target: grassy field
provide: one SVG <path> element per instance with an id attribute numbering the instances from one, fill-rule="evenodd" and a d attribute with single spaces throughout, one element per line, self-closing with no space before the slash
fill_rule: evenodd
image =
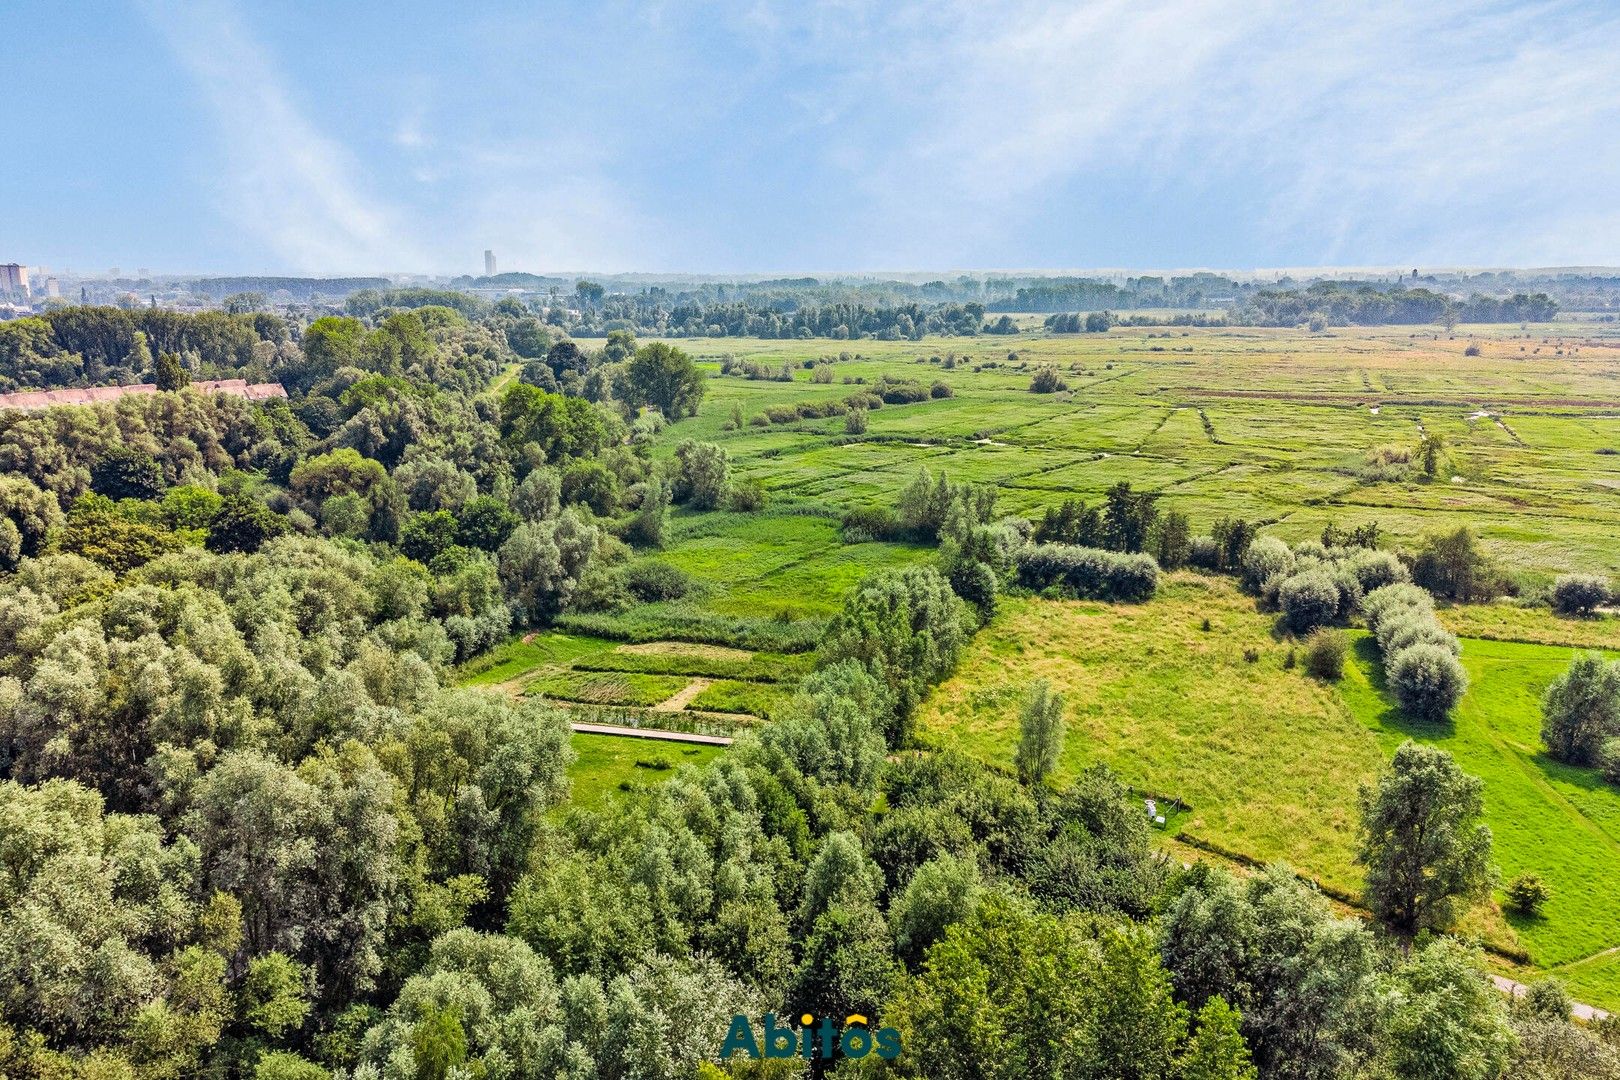
<path id="1" fill-rule="evenodd" d="M 1354 890 L 1359 882 L 1353 866 L 1356 785 L 1375 776 L 1383 758 L 1377 737 L 1343 707 L 1333 690 L 1284 665 L 1289 647 L 1272 637 L 1272 620 L 1225 580 L 1179 573 L 1167 582 L 1155 600 L 1142 606 L 1012 599 L 979 635 L 955 676 L 939 687 L 919 711 L 919 729 L 930 739 L 1002 763 L 1012 763 L 1021 705 L 1033 679 L 1046 678 L 1065 695 L 1068 732 L 1057 776 L 1059 784 L 1093 762 L 1106 762 L 1135 788 L 1191 804 L 1179 830 L 1244 855 L 1285 859 L 1339 890 Z"/>
<path id="2" fill-rule="evenodd" d="M 1465 639 L 1463 658 L 1474 684 L 1449 725 L 1414 725 L 1395 708 L 1384 691 L 1381 668 L 1366 636 L 1359 637 L 1343 682 L 1329 687 L 1285 666 L 1289 645 L 1272 637 L 1272 620 L 1226 581 L 1179 573 L 1147 604 L 1132 606 L 1011 600 L 975 642 L 960 670 L 922 706 L 919 726 L 930 740 L 1007 764 L 1013 759 L 1019 707 L 1032 680 L 1045 677 L 1065 693 L 1069 729 L 1058 781 L 1095 761 L 1106 761 L 1138 790 L 1186 800 L 1192 809 L 1172 824 L 1179 834 L 1252 859 L 1284 859 L 1336 892 L 1356 893 L 1361 879 L 1354 857 L 1357 786 L 1372 779 L 1397 745 L 1409 736 L 1448 749 L 1464 769 L 1485 779 L 1486 820 L 1495 835 L 1495 860 L 1505 881 L 1527 869 L 1543 876 L 1554 892 L 1542 916 L 1531 919 L 1481 909 L 1467 924 L 1497 946 L 1526 951 L 1540 970 L 1558 973 L 1584 1001 L 1620 1007 L 1620 968 L 1606 952 L 1620 946 L 1620 910 L 1608 901 L 1620 887 L 1620 795 L 1591 771 L 1550 762 L 1539 746 L 1540 694 L 1574 655 L 1571 647 Z M 1577 623 L 1601 636 L 1604 624 Z"/>
<path id="3" fill-rule="evenodd" d="M 1493 832 L 1495 858 L 1504 882 L 1525 870 L 1541 874 L 1553 891 L 1540 917 L 1507 916 L 1520 941 L 1539 966 L 1555 971 L 1597 1003 L 1620 1007 L 1620 970 L 1606 965 L 1570 965 L 1620 945 L 1620 908 L 1609 901 L 1620 888 L 1620 794 L 1592 769 L 1566 766 L 1547 757 L 1540 741 L 1540 698 L 1548 683 L 1565 670 L 1577 650 L 1563 647 L 1464 638 L 1463 658 L 1472 686 L 1447 725 L 1420 724 L 1400 714 L 1384 692 L 1382 672 L 1369 639 L 1362 637 L 1342 687 L 1344 700 L 1358 719 L 1377 732 L 1386 751 L 1408 737 L 1447 749 L 1463 769 L 1485 780 L 1486 819 Z"/>
<path id="4" fill-rule="evenodd" d="M 641 738 L 576 733 L 570 738 L 577 757 L 569 769 L 571 785 L 570 805 L 590 807 L 624 789 L 621 785 L 632 787 L 652 785 L 672 777 L 679 766 L 703 764 L 724 752 L 723 747 L 663 742 Z"/>
<path id="5" fill-rule="evenodd" d="M 1312 334 L 1291 330 L 1118 328 L 1107 334 L 853 342 L 683 339 L 712 375 L 701 412 L 673 429 L 679 436 L 715 441 L 729 450 L 735 474 L 764 484 L 778 509 L 829 515 L 796 523 L 739 515 L 700 515 L 663 556 L 718 587 L 700 606 L 731 617 L 819 620 L 859 572 L 915 556 L 884 544 L 853 551 L 837 544 L 836 513 L 857 503 L 889 502 L 922 466 L 997 486 L 1003 510 L 1031 514 L 1073 495 L 1095 498 L 1119 479 L 1158 493 L 1201 526 L 1224 514 L 1260 519 L 1289 540 L 1316 536 L 1326 523 L 1377 520 L 1394 542 L 1411 544 L 1430 531 L 1470 524 L 1507 564 L 1545 578 L 1565 570 L 1620 571 L 1620 551 L 1610 542 L 1620 520 L 1620 393 L 1620 329 L 1570 326 L 1558 333 L 1499 327 L 1460 327 L 1454 336 L 1431 328 L 1382 328 Z M 884 376 L 948 385 L 953 396 L 873 410 L 865 436 L 845 436 L 841 417 L 758 425 L 770 407 L 839 399 Z M 1421 427 L 1442 435 L 1450 448 L 1437 478 L 1381 476 L 1367 469 L 1367 451 L 1384 445 L 1414 447 Z M 792 383 L 718 375 L 724 357 L 795 367 Z M 1070 390 L 1047 396 L 1028 392 L 1031 370 L 1045 362 L 1057 365 Z M 804 361 L 830 360 L 835 382 L 814 383 Z"/>
<path id="6" fill-rule="evenodd" d="M 1074 495 L 1094 501 L 1121 479 L 1188 513 L 1200 533 L 1220 516 L 1244 516 L 1289 541 L 1316 537 L 1327 524 L 1379 523 L 1387 546 L 1411 547 L 1429 532 L 1469 525 L 1504 566 L 1533 584 L 1565 571 L 1620 573 L 1620 327 L 1570 324 L 1528 331 L 1514 326 L 1332 330 L 1118 328 L 1106 333 L 909 341 L 679 340 L 711 375 L 700 412 L 666 431 L 653 452 L 667 456 L 684 437 L 714 442 L 728 451 L 734 479 L 758 481 L 769 496 L 761 513 L 674 511 L 663 550 L 636 555 L 678 567 L 694 584 L 687 598 L 607 615 L 572 615 L 530 640 L 515 639 L 462 671 L 462 681 L 627 709 L 676 702 L 684 711 L 644 714 L 673 726 L 703 711 L 768 717 L 814 662 L 814 648 L 848 590 L 871 572 L 932 557 L 928 549 L 900 543 L 844 543 L 839 519 L 858 504 L 890 504 L 922 467 L 996 487 L 1001 511 L 1033 516 Z M 1463 638 L 1475 686 L 1448 730 L 1414 730 L 1383 697 L 1376 658 L 1355 655 L 1343 684 L 1323 687 L 1292 667 L 1268 617 L 1225 582 L 1177 574 L 1153 603 L 1131 608 L 1012 600 L 976 641 L 960 670 L 922 709 L 927 737 L 1010 762 L 1019 702 L 1032 677 L 1047 676 L 1068 694 L 1071 727 L 1059 778 L 1104 759 L 1140 790 L 1187 801 L 1170 830 L 1210 846 L 1261 859 L 1285 858 L 1332 890 L 1354 893 L 1355 792 L 1408 734 L 1441 744 L 1487 782 L 1487 807 L 1504 876 L 1535 868 L 1555 889 L 1543 920 L 1510 922 L 1492 908 L 1469 922 L 1496 944 L 1524 949 L 1590 1002 L 1620 1006 L 1620 919 L 1606 903 L 1619 879 L 1620 801 L 1588 775 L 1549 764 L 1537 751 L 1537 696 L 1576 646 L 1620 648 L 1620 619 L 1573 620 L 1507 603 L 1442 610 L 1441 619 Z M 647 743 L 598 737 L 581 744 L 576 801 L 669 774 L 646 767 Z M 785 407 L 839 401 L 882 378 L 944 385 L 949 394 L 870 411 L 865 434 L 846 435 L 843 417 L 787 419 Z M 1421 430 L 1440 434 L 1448 447 L 1434 478 L 1368 464 L 1376 448 L 1414 450 Z M 724 358 L 791 367 L 791 382 L 719 374 Z M 1034 368 L 1054 363 L 1069 389 L 1042 396 L 1028 390 Z M 812 381 L 816 361 L 831 365 L 832 382 Z"/>

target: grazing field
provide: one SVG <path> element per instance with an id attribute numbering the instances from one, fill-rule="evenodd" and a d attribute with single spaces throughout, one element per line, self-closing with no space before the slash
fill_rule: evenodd
<path id="1" fill-rule="evenodd" d="M 685 712 L 733 714 L 741 719 L 766 718 L 790 696 L 793 685 L 810 669 L 810 655 L 759 652 L 680 641 L 628 643 L 559 631 L 546 631 L 515 638 L 463 668 L 461 685 L 496 687 L 511 693 L 542 696 L 563 703 L 679 713 Z M 648 723 L 645 716 L 639 718 L 644 726 L 682 728 L 677 722 Z"/>
<path id="2" fill-rule="evenodd" d="M 1577 963 L 1620 946 L 1620 909 L 1610 900 L 1620 889 L 1620 794 L 1593 769 L 1568 766 L 1549 758 L 1540 741 L 1540 698 L 1548 683 L 1565 670 L 1576 651 L 1563 647 L 1464 638 L 1462 658 L 1472 684 L 1448 724 L 1434 725 L 1415 722 L 1399 713 L 1384 693 L 1382 671 L 1369 638 L 1360 638 L 1342 687 L 1344 699 L 1358 719 L 1378 731 L 1386 751 L 1408 737 L 1447 749 L 1464 770 L 1485 780 L 1486 820 L 1493 832 L 1495 861 L 1505 882 L 1521 872 L 1534 871 L 1550 885 L 1553 894 L 1538 917 L 1507 916 L 1521 943 L 1538 966 L 1555 971 L 1590 1001 L 1610 1007 L 1620 1006 L 1620 970 L 1609 965 Z"/>
<path id="3" fill-rule="evenodd" d="M 997 486 L 1004 511 L 1031 514 L 1074 495 L 1094 500 L 1120 479 L 1161 494 L 1164 504 L 1189 512 L 1196 528 L 1226 514 L 1262 520 L 1289 541 L 1313 537 L 1329 522 L 1377 520 L 1392 543 L 1411 544 L 1428 532 L 1470 524 L 1504 562 L 1542 580 L 1565 570 L 1620 572 L 1620 452 L 1620 329 L 1571 325 L 1527 332 L 1516 327 L 1378 328 L 1311 334 L 1299 330 L 1118 328 L 1106 334 L 856 342 L 682 339 L 712 375 L 699 416 L 682 424 L 681 436 L 719 443 L 730 453 L 734 474 L 764 485 L 778 514 L 677 516 L 665 559 L 716 586 L 711 596 L 669 605 L 674 621 L 701 629 L 700 611 L 717 619 L 816 623 L 836 608 L 836 596 L 862 572 L 917 556 L 893 545 L 838 545 L 837 513 L 861 503 L 889 503 L 921 467 Z M 951 396 L 871 410 L 864 435 L 846 435 L 842 416 L 765 423 L 767 409 L 840 400 L 883 377 L 948 386 Z M 1434 479 L 1411 467 L 1381 470 L 1368 465 L 1368 452 L 1385 445 L 1413 449 L 1422 429 L 1441 435 L 1448 447 Z M 791 383 L 719 374 L 724 358 L 793 368 Z M 1055 395 L 1029 392 L 1031 372 L 1051 362 L 1069 387 Z M 816 384 L 806 363 L 829 361 L 834 382 Z M 786 512 L 815 515 L 791 523 Z"/>
<path id="4" fill-rule="evenodd" d="M 1536 919 L 1481 910 L 1467 924 L 1494 945 L 1526 951 L 1538 969 L 1559 974 L 1583 1000 L 1606 1007 L 1620 1006 L 1620 968 L 1605 953 L 1620 946 L 1620 910 L 1609 901 L 1620 887 L 1620 796 L 1591 770 L 1563 766 L 1546 758 L 1539 741 L 1541 692 L 1574 655 L 1570 647 L 1465 638 L 1463 658 L 1473 684 L 1450 724 L 1416 724 L 1401 714 L 1384 691 L 1382 671 L 1369 639 L 1360 636 L 1341 684 L 1329 687 L 1285 665 L 1289 645 L 1272 637 L 1272 620 L 1227 581 L 1179 573 L 1148 603 L 1134 606 L 1035 600 L 1010 600 L 975 642 L 958 672 L 921 707 L 920 728 L 929 740 L 1003 763 L 1012 762 L 1020 704 L 1032 679 L 1045 677 L 1065 693 L 1068 728 L 1058 782 L 1094 761 L 1105 761 L 1142 792 L 1184 799 L 1192 809 L 1170 826 L 1182 836 L 1255 860 L 1283 859 L 1335 891 L 1359 891 L 1354 855 L 1357 785 L 1372 779 L 1399 742 L 1410 737 L 1448 749 L 1463 769 L 1485 780 L 1486 819 L 1495 836 L 1494 858 L 1505 882 L 1524 870 L 1537 872 L 1550 884 L 1554 895 Z M 1603 630 L 1603 624 L 1575 623 L 1573 629 Z"/>

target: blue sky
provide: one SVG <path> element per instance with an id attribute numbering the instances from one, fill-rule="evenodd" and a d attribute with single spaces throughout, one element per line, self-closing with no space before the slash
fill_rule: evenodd
<path id="1" fill-rule="evenodd" d="M 0 17 L 0 68 L 21 92 L 0 113 L 0 258 L 60 268 L 232 272 L 480 272 L 483 248 L 494 247 L 505 270 L 742 272 L 996 268 L 1552 265 L 1620 263 L 1620 3 L 1604 2 L 1161 0 L 1013 0 L 493 3 L 8 0 Z"/>

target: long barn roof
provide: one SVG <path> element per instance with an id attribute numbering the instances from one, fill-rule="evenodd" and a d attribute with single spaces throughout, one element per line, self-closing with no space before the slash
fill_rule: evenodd
<path id="1" fill-rule="evenodd" d="M 38 410 L 58 405 L 85 405 L 117 400 L 127 396 L 154 394 L 158 392 L 157 385 L 150 383 L 117 386 L 13 392 L 0 395 L 0 409 Z M 190 382 L 190 389 L 200 393 L 227 393 L 254 401 L 288 397 L 280 383 L 249 384 L 243 379 L 198 381 Z"/>

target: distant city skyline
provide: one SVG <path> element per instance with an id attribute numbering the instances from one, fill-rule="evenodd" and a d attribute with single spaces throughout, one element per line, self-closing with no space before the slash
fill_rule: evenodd
<path id="1" fill-rule="evenodd" d="M 18 0 L 7 8 L 7 72 L 23 92 L 7 115 L 10 167 L 0 178 L 0 258 L 53 267 L 151 266 L 156 273 L 476 275 L 485 248 L 508 270 L 681 271 L 722 274 L 930 267 L 1548 266 L 1620 263 L 1620 69 L 1620 8 L 1600 0 L 1449 0 L 1304 6 L 1273 0 L 1041 0 L 711 4 L 558 2 L 524 12 L 479 2 L 454 7 L 402 0 L 383 18 L 367 3 L 317 8 L 252 0 L 140 0 L 82 7 Z"/>

